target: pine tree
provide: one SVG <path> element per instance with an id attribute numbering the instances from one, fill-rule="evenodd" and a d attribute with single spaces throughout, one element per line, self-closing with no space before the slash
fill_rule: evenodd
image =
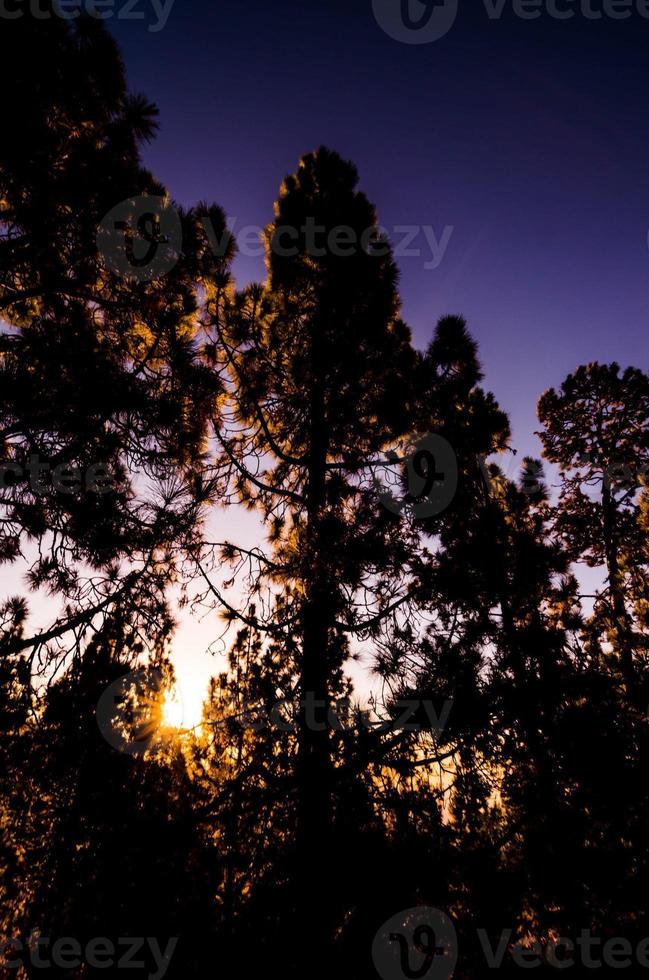
<path id="1" fill-rule="evenodd" d="M 140 146 L 154 135 L 156 110 L 145 98 L 129 94 L 116 44 L 98 20 L 86 16 L 70 22 L 52 14 L 49 18 L 24 17 L 12 24 L 12 41 L 3 58 L 3 69 L 12 73 L 14 95 L 2 105 L 3 142 L 0 157 L 0 310 L 5 326 L 0 336 L 0 462 L 3 466 L 1 560 L 18 568 L 27 556 L 30 587 L 46 589 L 63 601 L 59 617 L 39 634 L 5 638 L 6 653 L 48 658 L 53 644 L 61 638 L 68 649 L 78 649 L 85 627 L 128 593 L 132 607 L 141 609 L 140 626 L 152 623 L 174 566 L 174 542 L 195 533 L 206 420 L 218 394 L 213 374 L 200 362 L 199 285 L 207 275 L 212 286 L 225 287 L 232 248 L 221 209 L 203 204 L 188 213 L 173 207 L 165 190 L 140 163 Z M 120 238 L 100 233 L 115 207 L 135 208 L 142 195 L 157 197 L 177 220 L 180 235 L 159 244 L 167 271 L 142 280 L 119 267 Z M 46 476 L 38 486 L 28 475 L 33 460 L 52 469 L 63 467 L 70 485 L 56 488 Z M 210 251 L 208 230 L 225 244 L 220 256 Z M 82 475 L 70 478 L 66 468 L 71 466 Z"/>
<path id="2" fill-rule="evenodd" d="M 396 271 L 388 244 L 378 237 L 376 212 L 358 188 L 355 167 L 323 148 L 303 159 L 296 174 L 285 179 L 266 238 L 268 274 L 266 286 L 252 286 L 214 314 L 215 360 L 227 375 L 228 399 L 214 429 L 222 451 L 215 479 L 228 478 L 242 501 L 258 512 L 269 526 L 272 554 L 253 554 L 253 601 L 268 588 L 281 596 L 285 616 L 278 621 L 240 611 L 238 617 L 274 638 L 289 630 L 299 639 L 295 666 L 300 695 L 298 754 L 295 770 L 298 789 L 299 913 L 297 971 L 310 950 L 318 950 L 315 970 L 323 972 L 338 913 L 332 887 L 332 839 L 337 781 L 329 726 L 320 724 L 342 689 L 344 665 L 351 652 L 350 638 L 377 632 L 395 602 L 400 606 L 408 600 L 409 552 L 397 519 L 378 504 L 373 473 L 387 446 L 409 428 L 410 387 L 415 360 L 406 327 L 399 318 Z M 356 246 L 342 255 L 330 247 L 331 235 L 341 228 L 351 229 Z M 285 231 L 289 228 L 295 243 L 287 255 Z M 234 544 L 225 553 L 239 559 L 244 552 Z M 213 596 L 222 604 L 223 596 L 210 579 Z"/>
<path id="3" fill-rule="evenodd" d="M 595 363 L 580 368 L 564 381 L 559 392 L 552 390 L 545 393 L 539 403 L 539 418 L 544 428 L 540 433 L 547 459 L 560 466 L 563 483 L 557 518 L 557 532 L 563 536 L 573 560 L 606 570 L 606 587 L 599 592 L 593 624 L 600 628 L 613 648 L 621 677 L 631 695 L 636 685 L 636 661 L 646 650 L 647 639 L 640 623 L 634 621 L 633 604 L 645 595 L 645 560 L 640 545 L 642 537 L 639 525 L 639 494 L 649 468 L 649 377 L 633 367 L 621 373 L 618 364 L 602 365 Z"/>

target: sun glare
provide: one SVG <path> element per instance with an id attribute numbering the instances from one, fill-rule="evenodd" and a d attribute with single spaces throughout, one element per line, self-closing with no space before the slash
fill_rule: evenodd
<path id="1" fill-rule="evenodd" d="M 164 725 L 180 731 L 196 729 L 200 724 L 202 717 L 202 710 L 206 692 L 193 683 L 177 683 L 174 689 L 166 693 L 162 706 L 162 716 Z"/>
<path id="2" fill-rule="evenodd" d="M 168 727 L 176 728 L 180 729 L 184 727 L 184 712 L 182 703 L 176 691 L 170 691 L 165 696 L 162 707 L 162 715 L 164 724 Z"/>

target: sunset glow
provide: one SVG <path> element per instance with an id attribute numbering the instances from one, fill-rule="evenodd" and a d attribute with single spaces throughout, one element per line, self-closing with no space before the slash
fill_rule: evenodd
<path id="1" fill-rule="evenodd" d="M 184 731 L 195 730 L 200 724 L 202 716 L 203 702 L 206 696 L 206 691 L 200 683 L 196 683 L 192 677 L 188 676 L 178 681 L 175 687 L 167 692 L 163 701 L 162 712 L 163 722 L 166 727 Z"/>

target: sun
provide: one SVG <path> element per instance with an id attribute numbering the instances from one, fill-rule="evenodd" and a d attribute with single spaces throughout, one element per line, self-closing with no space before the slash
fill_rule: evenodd
<path id="1" fill-rule="evenodd" d="M 163 724 L 167 727 L 178 729 L 184 728 L 184 710 L 182 702 L 176 690 L 167 691 L 162 704 L 162 716 Z"/>
<path id="2" fill-rule="evenodd" d="M 162 702 L 162 722 L 165 727 L 183 731 L 197 730 L 201 723 L 204 702 L 207 692 L 203 687 L 186 679 L 177 682 L 173 689 L 167 691 Z"/>

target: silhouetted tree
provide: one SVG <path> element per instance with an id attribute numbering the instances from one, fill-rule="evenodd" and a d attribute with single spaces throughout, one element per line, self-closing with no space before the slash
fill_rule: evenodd
<path id="1" fill-rule="evenodd" d="M 220 474 L 230 475 L 241 500 L 258 509 L 268 527 L 273 553 L 255 558 L 256 572 L 253 595 L 268 587 L 281 591 L 285 619 L 269 622 L 258 614 L 253 624 L 272 636 L 291 630 L 300 640 L 296 664 L 301 703 L 296 774 L 299 788 L 298 833 L 300 887 L 298 936 L 302 944 L 325 951 L 330 945 L 336 914 L 332 890 L 331 837 L 336 777 L 329 725 L 320 723 L 339 691 L 352 636 L 376 630 L 394 603 L 408 599 L 408 549 L 395 518 L 379 505 L 373 486 L 373 468 L 385 447 L 408 428 L 408 404 L 414 358 L 407 329 L 398 317 L 397 275 L 388 244 L 379 238 L 375 210 L 357 189 L 356 168 L 324 148 L 304 158 L 297 173 L 285 180 L 266 239 L 269 276 L 265 288 L 252 286 L 214 314 L 215 358 L 227 373 L 228 407 L 214 427 L 222 449 Z M 328 244 L 339 228 L 352 229 L 357 245 L 339 255 Z M 283 235 L 288 227 L 295 246 L 288 250 Z"/>
<path id="2" fill-rule="evenodd" d="M 123 201 L 135 205 L 141 194 L 167 200 L 166 190 L 140 165 L 139 146 L 154 133 L 156 109 L 140 96 L 129 95 L 115 42 L 96 19 L 65 20 L 52 14 L 49 18 L 24 17 L 12 23 L 12 42 L 5 53 L 3 68 L 13 73 L 14 96 L 2 103 L 2 127 L 7 136 L 0 151 L 0 312 L 6 325 L 0 336 L 2 505 L 1 559 L 5 562 L 31 562 L 29 586 L 47 589 L 69 603 L 55 623 L 39 635 L 10 642 L 8 652 L 30 651 L 35 657 L 56 640 L 79 630 L 129 590 L 133 606 L 142 605 L 141 624 L 151 620 L 146 597 L 163 589 L 174 561 L 171 546 L 179 537 L 192 535 L 196 520 L 196 473 L 200 466 L 206 419 L 218 393 L 214 376 L 198 359 L 199 285 L 208 273 L 212 289 L 224 286 L 232 248 L 221 209 L 201 205 L 195 212 L 178 212 L 183 241 L 157 243 L 174 265 L 167 273 L 142 280 L 114 267 L 115 240 L 104 241 L 97 232 L 106 215 Z M 56 488 L 37 466 L 63 467 L 66 486 Z M 211 253 L 208 230 L 224 240 L 223 255 Z M 82 476 L 75 480 L 65 467 L 74 467 Z M 126 558 L 133 565 L 119 574 Z"/>
<path id="3" fill-rule="evenodd" d="M 639 521 L 639 493 L 649 470 L 649 377 L 633 367 L 621 373 L 618 364 L 602 365 L 596 364 L 581 367 L 564 381 L 559 392 L 552 390 L 545 393 L 539 403 L 539 418 L 544 427 L 540 433 L 547 459 L 560 466 L 563 482 L 556 526 L 574 560 L 605 569 L 608 586 L 598 594 L 594 620 L 612 645 L 621 676 L 632 691 L 635 683 L 635 658 L 647 650 L 647 637 L 642 622 L 633 622 L 634 602 L 646 598 L 646 555 L 643 550 L 643 536 Z"/>
<path id="4" fill-rule="evenodd" d="M 53 622 L 31 622 L 26 596 L 2 604 L 0 687 L 5 714 L 1 749 L 6 777 L 2 779 L 2 923 L 7 935 L 39 928 L 100 936 L 106 928 L 156 930 L 169 925 L 181 905 L 199 929 L 214 918 L 210 862 L 193 839 L 193 805 L 179 755 L 165 770 L 121 757 L 100 738 L 93 712 L 104 687 L 127 663 L 125 652 L 145 662 L 168 641 L 172 625 L 166 593 L 177 572 L 177 545 L 195 539 L 202 496 L 200 470 L 207 420 L 219 393 L 214 373 L 200 360 L 200 297 L 207 276 L 210 292 L 226 288 L 233 247 L 221 209 L 203 204 L 188 212 L 176 208 L 181 237 L 153 241 L 165 259 L 165 275 L 135 276 L 114 260 L 128 253 L 128 236 L 103 239 L 99 228 L 113 208 L 136 210 L 141 195 L 153 196 L 171 208 L 166 191 L 140 163 L 139 147 L 154 134 L 156 110 L 143 97 L 129 95 L 115 41 L 95 18 L 64 19 L 51 13 L 49 18 L 26 17 L 12 23 L 12 40 L 3 53 L 3 70 L 11 75 L 15 94 L 0 109 L 4 138 L 0 154 L 0 415 L 2 472 L 0 558 L 32 595 L 47 593 L 61 604 Z M 69 486 L 55 486 L 37 469 L 29 474 L 33 462 L 63 467 Z M 84 481 L 100 463 L 95 489 Z M 217 235 L 224 248 L 213 252 L 209 235 Z M 107 640 L 119 620 L 119 643 Z M 197 959 L 186 945 L 185 966 Z"/>
<path id="5" fill-rule="evenodd" d="M 202 799 L 174 733 L 160 730 L 147 755 L 119 751 L 106 738 L 108 715 L 95 717 L 97 704 L 107 688 L 129 673 L 137 661 L 120 647 L 125 633 L 119 617 L 109 621 L 67 673 L 45 691 L 42 712 L 31 722 L 23 779 L 29 806 L 24 807 L 21 835 L 23 858 L 17 879 L 21 892 L 21 907 L 6 935 L 20 938 L 25 946 L 32 934 L 49 938 L 50 946 L 58 939 L 73 937 L 84 950 L 92 938 L 105 936 L 117 947 L 119 939 L 155 937 L 164 952 L 173 939 L 167 977 L 197 975 L 209 968 L 219 942 L 216 896 L 221 872 L 214 841 L 202 819 Z M 141 712 L 160 726 L 163 691 L 150 686 Z M 155 971 L 148 948 L 142 947 L 133 960 L 142 962 L 138 974 L 148 976 Z M 161 648 L 156 664 L 161 676 L 170 673 Z M 68 973 L 53 965 L 49 975 L 65 977 Z M 86 964 L 83 976 L 99 974 Z M 27 975 L 33 974 L 26 956 Z"/>

